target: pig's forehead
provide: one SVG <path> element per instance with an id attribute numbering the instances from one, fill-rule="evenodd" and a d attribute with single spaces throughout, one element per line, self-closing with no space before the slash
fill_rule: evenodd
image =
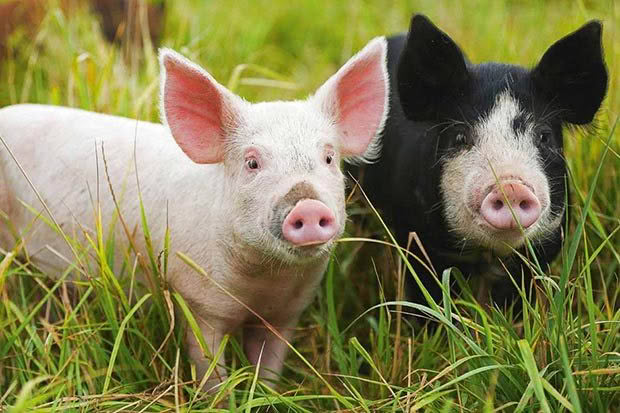
<path id="1" fill-rule="evenodd" d="M 334 124 L 314 106 L 305 102 L 266 102 L 251 105 L 246 112 L 245 123 L 246 135 L 252 139 L 261 141 L 265 144 L 280 142 L 290 144 L 315 145 L 320 142 L 329 143 L 335 139 L 336 132 Z"/>
<path id="2" fill-rule="evenodd" d="M 518 105 L 522 111 L 531 111 L 531 95 L 532 89 L 528 70 L 519 66 L 495 63 L 483 63 L 469 67 L 470 79 L 466 92 L 450 104 L 446 105 L 445 117 L 451 119 L 462 119 L 471 124 L 489 116 L 501 106 L 507 107 L 503 112 L 505 115 L 514 114 L 511 107 Z M 511 95 L 512 99 L 503 99 L 506 94 Z"/>
<path id="3" fill-rule="evenodd" d="M 491 135 L 512 136 L 526 131 L 531 125 L 531 118 L 528 113 L 524 111 L 519 100 L 515 97 L 513 92 L 508 89 L 496 96 L 490 111 L 485 116 L 481 116 L 475 124 L 478 133 L 485 135 Z"/>

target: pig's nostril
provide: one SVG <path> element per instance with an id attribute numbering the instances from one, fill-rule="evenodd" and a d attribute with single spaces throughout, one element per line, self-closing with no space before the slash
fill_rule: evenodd
<path id="1" fill-rule="evenodd" d="M 502 209 L 504 205 L 503 201 L 499 199 L 497 199 L 493 204 L 493 209 L 498 211 Z"/>
<path id="2" fill-rule="evenodd" d="M 527 201 L 525 200 L 520 202 L 519 207 L 523 210 L 528 210 L 530 207 L 530 203 Z"/>
<path id="3" fill-rule="evenodd" d="M 302 220 L 298 220 L 294 222 L 294 227 L 297 229 L 301 229 L 303 226 L 303 222 Z"/>
<path id="4" fill-rule="evenodd" d="M 320 218 L 319 225 L 320 227 L 324 227 L 328 225 L 329 223 L 329 221 L 327 219 L 323 218 L 321 220 Z"/>

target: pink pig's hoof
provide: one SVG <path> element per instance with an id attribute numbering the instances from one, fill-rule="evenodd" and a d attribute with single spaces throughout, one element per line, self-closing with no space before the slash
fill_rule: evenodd
<path id="1" fill-rule="evenodd" d="M 295 246 L 306 246 L 326 243 L 334 237 L 338 230 L 334 213 L 324 204 L 317 200 L 305 199 L 298 202 L 285 218 L 282 228 L 283 237 Z"/>

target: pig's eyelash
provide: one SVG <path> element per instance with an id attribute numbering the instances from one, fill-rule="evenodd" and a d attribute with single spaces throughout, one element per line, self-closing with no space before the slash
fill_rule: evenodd
<path id="1" fill-rule="evenodd" d="M 538 123 L 539 122 L 541 123 L 545 121 L 545 115 L 548 111 L 550 107 L 550 102 L 547 102 L 544 107 L 539 120 L 534 117 L 534 122 Z"/>
<path id="2" fill-rule="evenodd" d="M 564 113 L 569 111 L 565 109 L 556 109 L 550 110 L 550 103 L 548 103 L 543 111 L 540 118 L 538 120 L 539 123 L 544 123 L 551 118 L 556 117 Z"/>
<path id="3" fill-rule="evenodd" d="M 450 129 L 453 125 L 453 123 L 447 123 L 446 121 L 445 127 L 439 131 L 439 133 L 440 135 L 444 133 L 445 131 Z"/>
<path id="4" fill-rule="evenodd" d="M 460 115 L 463 120 L 450 119 L 452 123 L 453 122 L 455 126 L 456 125 L 464 125 L 470 129 L 474 129 L 472 124 L 468 121 L 461 107 L 458 108 Z M 476 110 L 476 113 L 479 118 L 479 114 Z"/>
<path id="5" fill-rule="evenodd" d="M 443 121 L 445 122 L 441 122 L 434 125 L 427 129 L 430 131 L 432 131 L 437 128 L 444 127 L 444 126 L 446 127 L 439 132 L 440 133 L 441 133 L 448 129 L 452 123 L 451 121 Z"/>
<path id="6" fill-rule="evenodd" d="M 457 126 L 463 126 L 467 129 L 471 130 L 474 128 L 473 127 L 469 122 L 465 120 L 449 119 L 449 120 L 440 124 L 441 125 L 447 125 L 440 131 L 440 135 L 441 134 L 447 130 L 453 128 Z"/>

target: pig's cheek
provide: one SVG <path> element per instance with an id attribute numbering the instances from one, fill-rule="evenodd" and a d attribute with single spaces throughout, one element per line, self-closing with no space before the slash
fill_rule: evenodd
<path id="1" fill-rule="evenodd" d="M 481 228 L 483 223 L 479 213 L 479 199 L 483 189 L 480 184 L 485 172 L 479 166 L 481 161 L 475 152 L 463 152 L 460 154 L 445 160 L 441 179 L 442 199 L 446 223 L 454 232 L 455 236 L 465 239 L 483 239 L 485 235 Z"/>
<path id="2" fill-rule="evenodd" d="M 537 172 L 533 178 L 533 182 L 536 196 L 538 197 L 544 212 L 549 210 L 550 204 L 550 185 L 547 176 L 540 168 Z"/>
<path id="3" fill-rule="evenodd" d="M 347 217 L 346 208 L 345 202 L 346 202 L 344 186 L 344 181 L 341 175 L 338 180 L 339 181 L 334 182 L 334 185 L 331 191 L 332 195 L 330 197 L 330 204 L 329 206 L 334 212 L 337 217 L 337 221 L 341 232 L 343 231 L 345 226 Z"/>
<path id="4" fill-rule="evenodd" d="M 449 159 L 445 160 L 441 180 L 441 189 L 443 193 L 443 200 L 445 208 L 450 211 L 450 215 L 454 215 L 458 211 L 462 211 L 464 206 L 463 204 L 466 198 L 465 196 L 464 185 L 465 176 L 463 175 L 464 163 L 464 159 L 459 157 Z"/>
<path id="5" fill-rule="evenodd" d="M 231 210 L 226 214 L 233 223 L 233 231 L 240 237 L 250 242 L 259 236 L 259 234 L 262 230 L 260 222 L 258 220 L 261 216 L 260 212 L 258 209 L 258 200 L 253 193 L 252 188 L 244 187 L 237 194 L 238 197 L 235 203 L 235 208 Z"/>
<path id="6" fill-rule="evenodd" d="M 461 165 L 462 179 L 459 189 L 460 190 L 463 204 L 462 209 L 467 212 L 470 219 L 476 225 L 481 224 L 480 211 L 480 207 L 483 199 L 486 195 L 487 188 L 484 183 L 488 180 L 488 171 L 483 165 L 488 161 L 479 156 L 475 155 L 478 152 L 470 153 L 464 159 Z"/>

